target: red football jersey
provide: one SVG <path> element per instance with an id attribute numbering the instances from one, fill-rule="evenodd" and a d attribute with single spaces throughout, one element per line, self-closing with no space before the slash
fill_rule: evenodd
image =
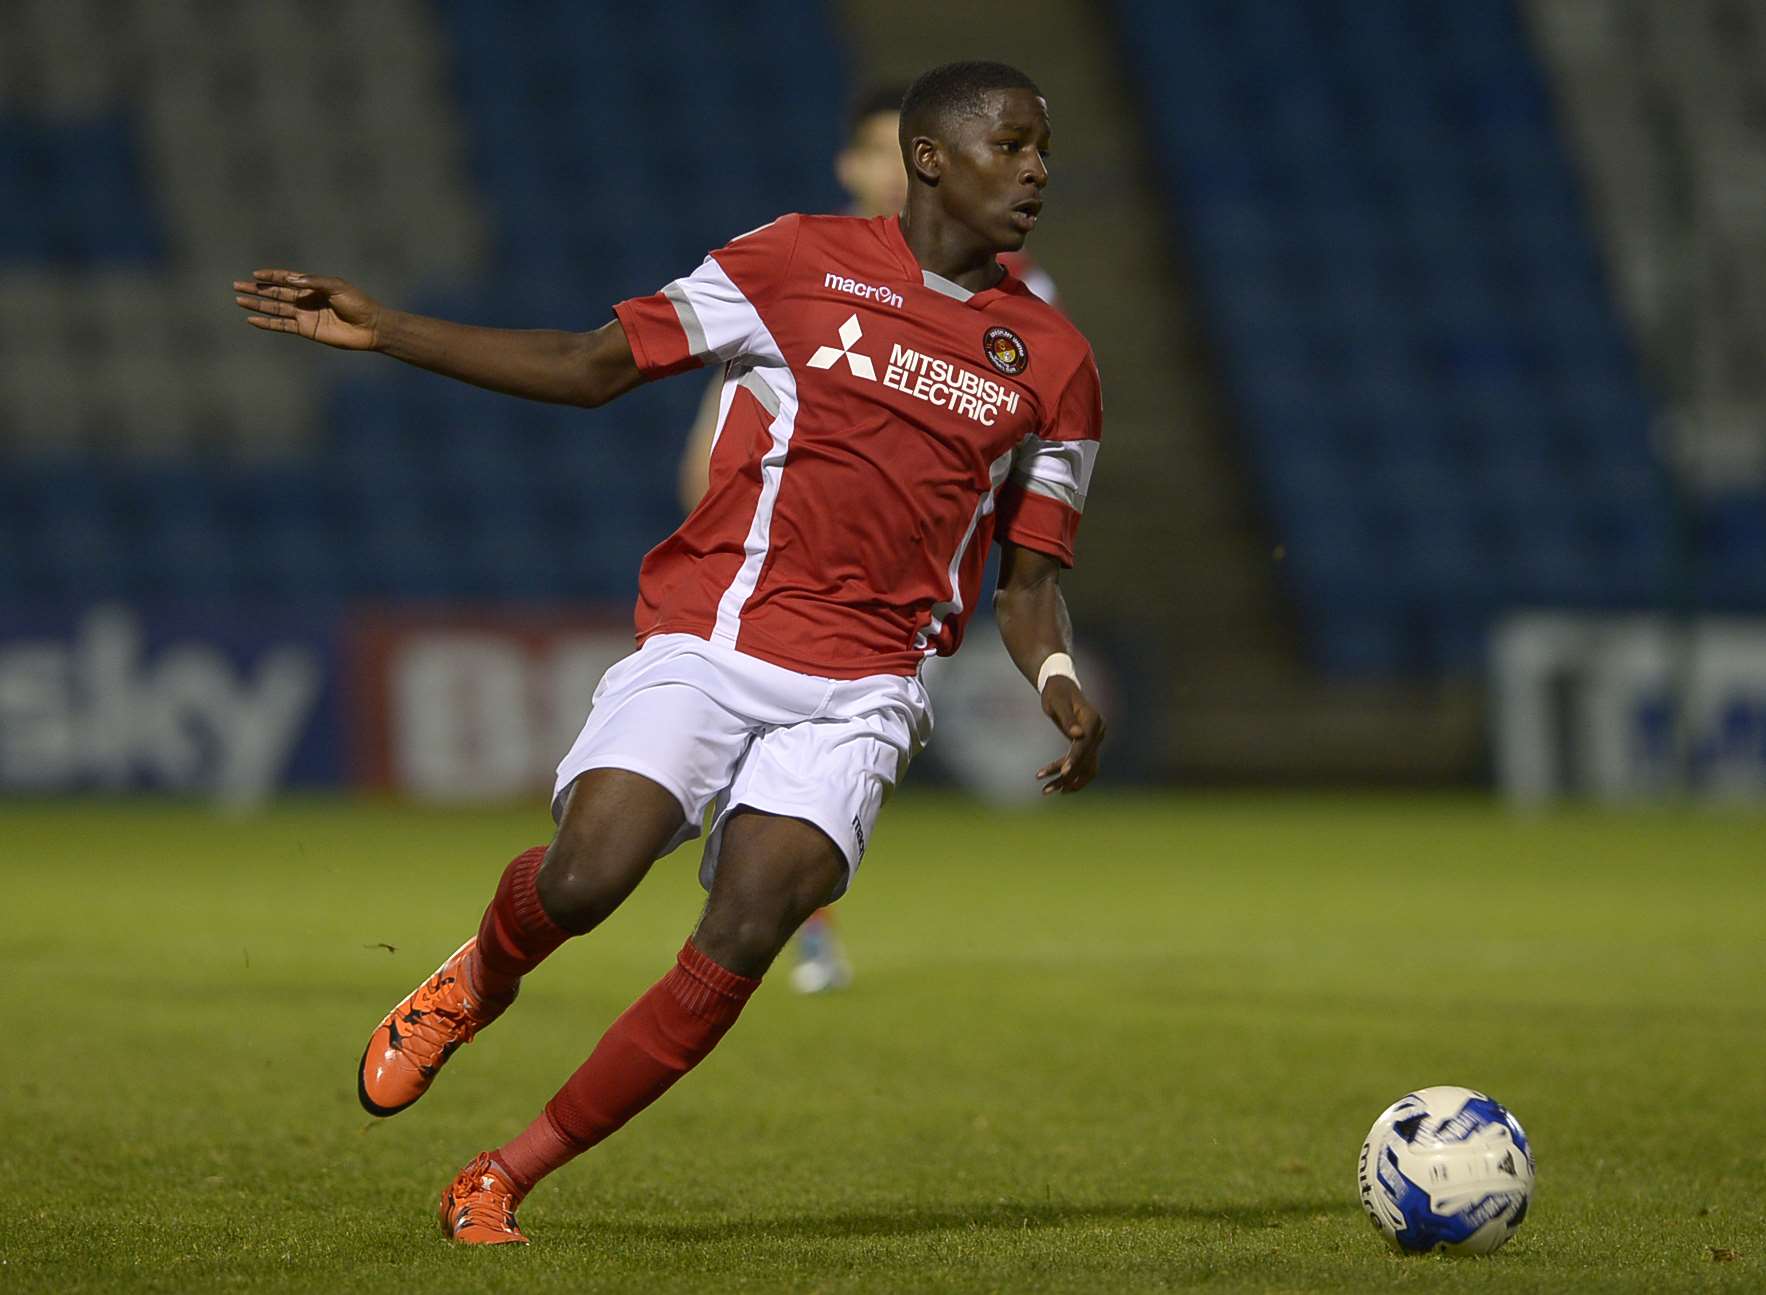
<path id="1" fill-rule="evenodd" d="M 793 215 L 738 238 L 659 293 L 615 306 L 640 371 L 650 379 L 715 362 L 726 366 L 707 492 L 679 529 L 647 555 L 640 572 L 636 625 L 640 641 L 654 633 L 687 632 L 794 670 L 837 678 L 914 673 L 928 655 L 954 653 L 977 595 L 988 546 L 996 535 L 1072 565 L 1074 541 L 1101 433 L 1101 391 L 1091 348 L 1071 323 L 1012 276 L 977 294 L 922 269 L 902 236 L 898 219 Z"/>

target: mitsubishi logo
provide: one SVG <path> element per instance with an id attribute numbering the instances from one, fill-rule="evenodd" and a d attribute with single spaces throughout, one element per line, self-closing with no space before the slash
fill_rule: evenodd
<path id="1" fill-rule="evenodd" d="M 838 334 L 842 344 L 840 348 L 824 345 L 818 348 L 808 362 L 808 367 L 815 369 L 831 369 L 837 361 L 844 358 L 853 376 L 876 382 L 874 367 L 870 358 L 851 349 L 863 336 L 856 312 L 839 327 Z"/>

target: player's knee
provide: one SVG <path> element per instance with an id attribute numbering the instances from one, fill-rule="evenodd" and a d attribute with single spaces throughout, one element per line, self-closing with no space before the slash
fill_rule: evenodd
<path id="1" fill-rule="evenodd" d="M 630 895 L 680 826 L 681 806 L 671 793 L 653 781 L 619 768 L 593 769 L 577 778 L 570 789 L 559 828 L 535 879 L 541 904 L 550 918 L 565 929 L 581 935 L 600 923 Z"/>
<path id="2" fill-rule="evenodd" d="M 549 847 L 535 880 L 541 905 L 554 923 L 575 934 L 585 933 L 601 923 L 627 898 L 646 872 L 651 861 L 615 840 L 576 833 L 557 837 Z"/>
<path id="3" fill-rule="evenodd" d="M 796 926 L 777 905 L 749 905 L 725 899 L 709 904 L 694 935 L 694 943 L 708 958 L 738 975 L 761 976 L 786 944 Z"/>
<path id="4" fill-rule="evenodd" d="M 701 951 L 726 968 L 743 975 L 758 976 L 766 970 L 805 919 L 827 902 L 834 884 L 822 866 L 778 870 L 736 866 L 721 866 L 694 940 Z"/>

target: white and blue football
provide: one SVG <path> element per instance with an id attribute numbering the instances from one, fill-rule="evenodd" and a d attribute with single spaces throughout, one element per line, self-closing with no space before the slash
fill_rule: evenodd
<path id="1" fill-rule="evenodd" d="M 1508 1241 L 1527 1215 L 1536 1170 L 1527 1137 L 1517 1119 L 1487 1094 L 1461 1087 L 1438 1086 L 1414 1091 L 1387 1108 L 1376 1120 L 1359 1154 L 1358 1177 L 1361 1202 L 1375 1228 L 1399 1251 L 1413 1253 L 1489 1254 Z"/>

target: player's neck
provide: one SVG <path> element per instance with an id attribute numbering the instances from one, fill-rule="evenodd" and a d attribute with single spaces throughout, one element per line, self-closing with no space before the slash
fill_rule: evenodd
<path id="1" fill-rule="evenodd" d="M 901 214 L 900 221 L 904 239 L 921 267 L 972 292 L 982 292 L 997 285 L 1004 273 L 995 258 L 997 250 L 953 222 L 923 212 L 915 215 L 911 201 Z"/>

